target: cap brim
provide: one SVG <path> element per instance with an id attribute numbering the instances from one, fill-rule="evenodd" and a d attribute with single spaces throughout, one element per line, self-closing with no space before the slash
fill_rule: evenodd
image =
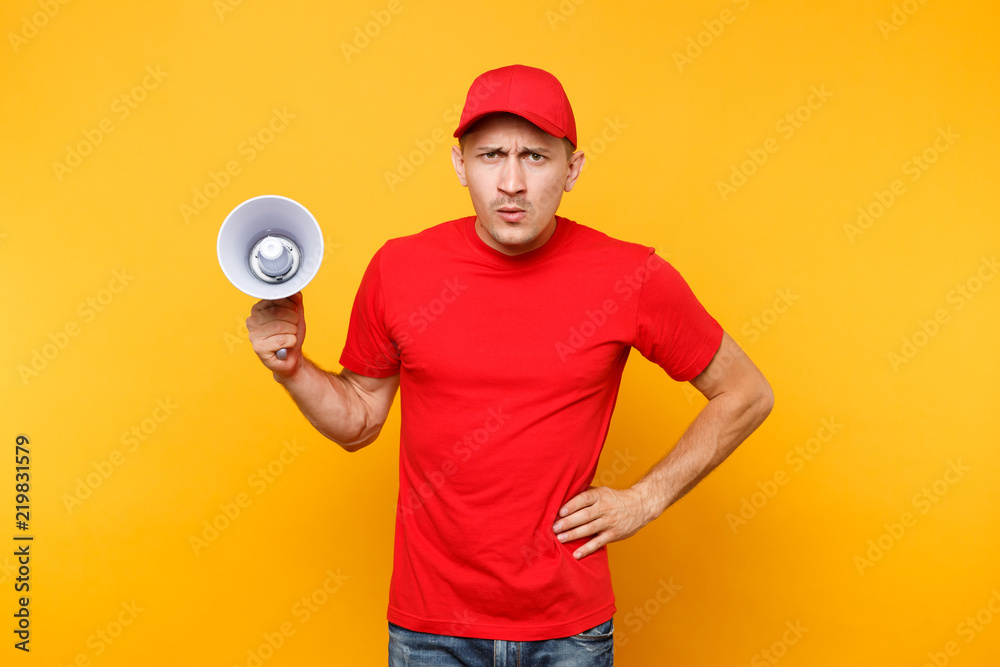
<path id="1" fill-rule="evenodd" d="M 521 110 L 503 109 L 492 109 L 494 110 L 485 111 L 472 117 L 457 128 L 453 135 L 455 138 L 459 138 L 467 132 L 475 123 L 489 115 L 499 113 L 508 113 L 521 117 L 535 125 L 548 134 L 557 138 L 568 138 L 566 134 L 556 126 L 545 119 L 533 114 Z"/>

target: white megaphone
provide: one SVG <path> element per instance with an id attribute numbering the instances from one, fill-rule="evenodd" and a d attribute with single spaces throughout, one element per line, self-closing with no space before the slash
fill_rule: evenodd
<path id="1" fill-rule="evenodd" d="M 227 279 L 241 291 L 256 298 L 274 300 L 288 297 L 302 290 L 317 273 L 323 258 L 324 242 L 320 227 L 314 216 L 301 204 L 289 198 L 277 195 L 262 195 L 244 201 L 230 212 L 220 228 L 217 243 L 218 260 Z M 278 359 L 286 359 L 287 351 L 282 349 L 277 352 Z"/>

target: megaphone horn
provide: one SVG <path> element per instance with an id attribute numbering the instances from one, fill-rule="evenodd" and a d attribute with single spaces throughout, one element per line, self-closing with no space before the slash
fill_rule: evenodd
<path id="1" fill-rule="evenodd" d="M 313 215 L 297 201 L 278 195 L 262 195 L 246 200 L 233 209 L 226 217 L 220 229 L 217 242 L 217 252 L 220 265 L 226 278 L 242 292 L 260 299 L 276 300 L 290 296 L 302 290 L 317 273 L 323 258 L 324 244 L 321 228 Z M 282 349 L 277 354 L 280 360 L 286 358 L 286 350 Z"/>

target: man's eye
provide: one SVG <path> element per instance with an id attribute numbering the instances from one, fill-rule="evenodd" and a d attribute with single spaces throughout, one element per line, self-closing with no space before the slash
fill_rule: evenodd
<path id="1" fill-rule="evenodd" d="M 541 155 L 537 153 L 532 153 L 529 158 L 533 161 L 538 162 L 545 158 Z"/>
<path id="2" fill-rule="evenodd" d="M 497 153 L 496 151 L 492 151 L 485 153 L 485 157 L 491 159 L 495 157 L 496 157 Z"/>

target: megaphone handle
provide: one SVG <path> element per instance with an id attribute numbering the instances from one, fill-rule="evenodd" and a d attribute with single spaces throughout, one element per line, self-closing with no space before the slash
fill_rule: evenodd
<path id="1" fill-rule="evenodd" d="M 283 348 L 277 351 L 276 356 L 279 360 L 285 360 L 287 357 L 287 350 Z"/>

